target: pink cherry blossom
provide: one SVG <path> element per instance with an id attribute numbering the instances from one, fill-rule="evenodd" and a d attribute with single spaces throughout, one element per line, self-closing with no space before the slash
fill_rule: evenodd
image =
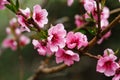
<path id="1" fill-rule="evenodd" d="M 5 39 L 4 38 L 2 45 L 4 48 L 11 48 L 14 52 L 17 48 L 17 43 L 13 38 L 9 38 L 9 37 Z"/>
<path id="2" fill-rule="evenodd" d="M 21 35 L 19 41 L 20 46 L 24 46 L 30 43 L 30 39 L 27 37 L 23 35 Z"/>
<path id="3" fill-rule="evenodd" d="M 104 7 L 101 13 L 101 19 L 108 19 L 110 14 L 109 8 L 105 7 Z"/>
<path id="4" fill-rule="evenodd" d="M 74 0 L 67 0 L 67 5 L 70 6 L 73 4 Z"/>
<path id="5" fill-rule="evenodd" d="M 17 42 L 12 34 L 11 35 L 9 34 L 7 38 L 4 39 L 2 44 L 4 48 L 11 48 L 12 50 L 16 50 L 17 48 Z M 18 35 L 19 37 L 19 42 L 20 46 L 24 46 L 30 43 L 30 39 L 27 37 L 23 35 Z"/>
<path id="6" fill-rule="evenodd" d="M 8 1 L 6 0 L 0 0 L 0 10 L 1 10 L 5 8 L 5 4 L 8 4 Z"/>
<path id="7" fill-rule="evenodd" d="M 114 77 L 113 76 L 112 80 L 120 80 L 120 65 L 118 69 L 117 67 Z"/>
<path id="8" fill-rule="evenodd" d="M 55 57 L 56 55 L 56 63 L 60 63 L 63 62 L 67 65 L 70 66 L 75 63 L 73 62 L 76 61 L 78 62 L 80 59 L 78 54 L 71 51 L 72 50 L 67 50 L 65 51 L 64 49 L 60 49 L 56 52 Z"/>
<path id="9" fill-rule="evenodd" d="M 94 0 L 84 0 L 84 6 L 85 10 L 89 13 L 93 11 L 95 9 L 95 5 L 96 5 Z"/>
<path id="10" fill-rule="evenodd" d="M 80 27 L 85 24 L 85 22 L 82 16 L 76 15 L 75 16 L 75 23 L 77 27 Z"/>
<path id="11" fill-rule="evenodd" d="M 66 43 L 68 48 L 72 49 L 76 47 L 79 49 L 79 48 L 87 46 L 88 43 L 86 35 L 83 34 L 79 32 L 73 33 L 75 32 L 69 32 L 67 35 L 66 39 Z"/>
<path id="12" fill-rule="evenodd" d="M 48 11 L 47 13 L 46 9 L 42 9 L 41 6 L 37 5 L 35 5 L 33 9 L 33 16 L 32 16 L 34 21 L 38 24 L 40 28 L 43 28 L 46 23 L 47 25 L 48 21 L 47 17 L 48 15 Z"/>
<path id="13" fill-rule="evenodd" d="M 39 54 L 44 56 L 47 55 L 52 55 L 52 53 L 49 48 L 48 46 L 47 48 L 47 43 L 44 41 L 39 41 L 34 39 L 32 42 L 33 46 L 34 44 L 35 50 L 36 48 Z"/>
<path id="14" fill-rule="evenodd" d="M 27 24 L 26 21 L 25 16 L 24 18 L 22 15 L 17 15 L 19 24 L 20 24 L 22 28 L 20 29 L 25 29 L 22 31 L 26 31 L 30 32 L 30 31 L 27 25 L 25 24 Z M 24 10 L 20 9 L 20 10 L 26 17 L 26 18 L 30 18 L 30 10 L 31 9 L 27 8 Z"/>
<path id="15" fill-rule="evenodd" d="M 112 76 L 116 73 L 115 72 L 119 65 L 117 65 L 119 64 L 114 61 L 118 58 L 114 55 L 114 54 L 112 50 L 111 49 L 107 49 L 104 51 L 104 55 L 101 57 L 99 59 L 97 63 L 97 67 L 96 71 L 102 73 L 103 73 L 107 76 Z"/>
<path id="16" fill-rule="evenodd" d="M 66 38 L 65 40 L 66 33 L 66 29 L 65 31 L 63 24 L 58 24 L 56 25 L 51 27 L 48 31 L 48 35 L 49 35 L 47 39 L 48 39 L 48 44 L 50 48 L 51 51 L 54 52 L 58 50 L 58 47 L 62 48 L 65 47 Z"/>
<path id="17" fill-rule="evenodd" d="M 104 57 L 110 55 L 108 54 L 114 55 L 115 54 L 113 50 L 109 48 L 108 48 L 104 50 L 104 54 L 103 55 Z"/>

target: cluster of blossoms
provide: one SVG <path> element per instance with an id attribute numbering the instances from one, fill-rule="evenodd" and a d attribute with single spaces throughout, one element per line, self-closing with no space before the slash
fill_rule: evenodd
<path id="1" fill-rule="evenodd" d="M 4 39 L 2 46 L 5 48 L 11 48 L 12 50 L 16 50 L 18 46 L 19 43 L 19 46 L 24 46 L 30 43 L 30 40 L 27 36 L 23 35 L 19 27 L 18 26 L 16 18 L 13 18 L 10 22 L 10 27 L 8 27 L 6 28 L 6 32 L 8 36 Z"/>
<path id="2" fill-rule="evenodd" d="M 76 49 L 75 48 L 79 49 L 83 47 L 86 47 L 88 43 L 86 35 L 85 35 L 80 32 L 75 32 L 77 33 L 71 32 L 73 31 L 67 33 L 65 29 L 63 24 L 58 24 L 54 26 L 53 26 L 49 29 L 47 33 L 48 33 L 47 38 L 38 40 L 37 39 L 33 39 L 32 43 L 37 50 L 39 54 L 44 56 L 46 55 L 50 55 L 48 56 L 55 54 L 57 64 L 58 63 L 64 62 L 64 63 L 69 66 L 75 63 L 73 62 L 75 61 L 79 61 L 80 58 L 79 57 L 78 53 L 73 52 L 72 49 Z M 3 41 L 3 46 L 5 47 L 9 47 L 15 50 L 17 49 L 17 45 L 18 43 L 16 41 L 16 37 L 19 38 L 19 44 L 23 46 L 29 43 L 29 39 L 21 34 L 22 31 L 26 31 L 30 32 L 31 31 L 30 28 L 36 26 L 37 24 L 37 28 L 42 29 L 40 28 L 44 28 L 44 25 L 48 23 L 48 18 L 47 20 L 48 12 L 47 13 L 46 9 L 42 9 L 41 6 L 37 5 L 36 4 L 33 8 L 33 12 L 31 12 L 29 8 L 24 9 L 26 10 L 20 9 L 18 10 L 17 15 L 18 20 L 17 20 L 20 25 L 20 28 L 12 27 L 8 29 L 7 30 L 8 35 L 13 34 L 13 37 L 7 38 Z M 32 22 L 32 23 L 30 22 L 31 20 Z M 26 38 L 25 40 L 23 39 Z M 18 36 L 20 37 L 17 37 Z"/>
<path id="3" fill-rule="evenodd" d="M 30 28 L 30 26 L 33 27 L 33 25 L 27 22 L 31 18 L 33 19 L 33 22 L 35 22 L 39 26 L 39 28 L 43 28 L 45 24 L 47 24 L 48 23 L 48 19 L 47 19 L 48 14 L 46 10 L 41 8 L 41 6 L 38 5 L 36 5 L 33 7 L 33 13 L 31 13 L 30 9 L 28 8 L 25 9 L 24 11 L 23 9 L 20 9 L 20 11 L 23 15 L 20 14 L 20 15 L 19 14 L 17 16 L 18 17 L 18 21 L 21 26 L 23 31 L 27 31 L 30 32 L 30 29 L 29 28 Z M 23 16 L 24 15 L 24 16 Z"/>
<path id="4" fill-rule="evenodd" d="M 103 56 L 100 57 L 97 63 L 97 66 L 96 71 L 102 73 L 104 73 L 106 77 L 107 75 L 109 77 L 110 76 L 114 76 L 112 80 L 120 80 L 120 65 L 118 61 L 118 63 L 114 60 L 117 60 L 117 56 L 116 58 L 114 51 L 113 53 L 112 49 L 106 49 L 104 52 Z"/>
<path id="5" fill-rule="evenodd" d="M 51 55 L 55 54 L 57 64 L 58 63 L 64 62 L 64 63 L 69 66 L 73 64 L 75 60 L 76 61 L 80 61 L 78 60 L 80 59 L 78 54 L 72 51 L 72 49 L 76 49 L 75 48 L 79 49 L 83 47 L 87 46 L 88 43 L 86 35 L 83 34 L 79 32 L 73 33 L 75 32 L 71 32 L 73 31 L 67 33 L 65 29 L 64 28 L 63 24 L 58 24 L 56 25 L 51 27 L 48 31 L 48 36 L 46 40 L 33 40 L 33 42 L 32 42 L 35 47 L 39 53 L 39 54 L 44 56 L 47 55 Z"/>
<path id="6" fill-rule="evenodd" d="M 33 39 L 32 43 L 34 46 L 36 50 L 37 48 L 38 53 L 43 56 L 47 55 L 50 56 L 55 54 L 57 64 L 58 63 L 64 62 L 64 63 L 69 66 L 73 64 L 75 60 L 76 61 L 79 61 L 79 55 L 71 50 L 76 48 L 79 49 L 83 47 L 87 46 L 88 43 L 86 35 L 82 34 L 83 33 L 77 32 L 75 33 L 71 31 L 70 33 L 69 31 L 67 35 L 67 33 L 65 29 L 64 30 L 64 25 L 62 24 L 58 24 L 54 26 L 53 27 L 52 25 L 50 29 L 49 29 L 47 33 L 48 33 L 47 38 L 38 40 L 37 39 Z M 29 19 L 33 19 L 31 20 L 38 25 L 40 29 L 45 27 L 43 26 L 48 23 L 47 15 L 48 15 L 47 11 L 45 9 L 41 9 L 41 6 L 37 5 L 36 4 L 33 8 L 33 12 L 31 13 L 29 8 L 27 8 L 24 10 L 21 9 L 18 11 L 22 13 L 22 16 L 21 14 L 17 14 L 19 24 L 20 24 L 25 31 L 30 31 L 29 26 L 32 27 L 34 27 L 34 25 L 29 23 Z"/>
<path id="7" fill-rule="evenodd" d="M 84 0 L 82 1 L 85 11 L 86 9 L 86 13 L 85 14 L 81 16 L 82 15 L 76 15 L 75 18 L 75 23 L 78 28 L 82 28 L 82 26 L 88 21 L 86 20 L 91 20 L 95 23 L 97 24 L 95 25 L 97 29 L 98 25 L 98 15 L 97 8 L 97 4 L 95 0 Z M 103 9 L 101 4 L 99 4 L 100 12 L 100 19 L 101 23 L 100 21 L 101 26 L 101 30 L 103 30 L 108 26 L 109 22 L 108 21 L 109 16 L 110 12 L 109 14 L 109 9 L 107 7 L 103 7 Z M 103 40 L 108 38 L 111 34 L 111 31 L 110 31 L 104 35 L 98 42 L 98 44 L 101 44 Z"/>

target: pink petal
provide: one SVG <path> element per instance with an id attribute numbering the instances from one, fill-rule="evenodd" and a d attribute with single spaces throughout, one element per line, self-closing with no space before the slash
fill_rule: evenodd
<path id="1" fill-rule="evenodd" d="M 105 67 L 104 67 L 97 65 L 96 71 L 99 72 L 103 73 L 104 71 L 105 73 Z"/>
<path id="2" fill-rule="evenodd" d="M 72 55 L 72 59 L 75 61 L 79 61 L 80 59 L 78 54 L 76 52 L 73 57 Z"/>
<path id="3" fill-rule="evenodd" d="M 75 64 L 73 63 L 75 62 L 70 59 L 65 59 L 64 62 L 66 65 L 71 66 L 73 64 Z"/>
<path id="4" fill-rule="evenodd" d="M 41 55 L 45 56 L 46 54 L 46 50 L 42 48 L 36 50 L 39 52 L 40 56 Z"/>
<path id="5" fill-rule="evenodd" d="M 53 53 L 54 52 L 58 51 L 58 46 L 54 45 L 50 45 L 50 49 Z"/>
<path id="6" fill-rule="evenodd" d="M 113 76 L 115 73 L 115 71 L 110 69 L 107 69 L 104 74 L 109 77 L 109 76 Z"/>
<path id="7" fill-rule="evenodd" d="M 38 40 L 33 39 L 32 42 L 33 45 L 37 47 L 39 44 Z"/>
<path id="8" fill-rule="evenodd" d="M 73 4 L 74 0 L 67 0 L 67 5 L 70 6 Z"/>
<path id="9" fill-rule="evenodd" d="M 35 5 L 33 8 L 34 11 L 32 11 L 36 13 L 41 11 L 41 6 L 39 5 Z"/>
<path id="10" fill-rule="evenodd" d="M 55 56 L 58 57 L 62 57 L 63 53 L 65 53 L 64 49 L 62 49 L 58 48 L 60 49 L 56 52 Z"/>
<path id="11" fill-rule="evenodd" d="M 56 62 L 57 64 L 63 62 L 63 58 L 61 57 L 56 57 Z"/>

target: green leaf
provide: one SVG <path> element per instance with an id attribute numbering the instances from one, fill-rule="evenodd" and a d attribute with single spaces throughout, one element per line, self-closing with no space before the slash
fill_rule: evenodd
<path id="1" fill-rule="evenodd" d="M 86 18 L 86 21 L 89 22 L 93 22 L 92 18 Z"/>
<path id="2" fill-rule="evenodd" d="M 10 0 L 11 5 L 14 5 L 15 7 L 13 0 Z"/>
<path id="3" fill-rule="evenodd" d="M 18 11 L 19 7 L 19 0 L 16 0 L 16 8 Z"/>
<path id="4" fill-rule="evenodd" d="M 6 7 L 10 10 L 15 13 L 15 10 L 13 5 L 6 4 Z"/>
<path id="5" fill-rule="evenodd" d="M 36 31 L 38 30 L 34 27 L 29 26 L 29 29 L 32 31 Z"/>
<path id="6" fill-rule="evenodd" d="M 78 31 L 84 34 L 86 34 L 86 31 L 82 29 L 81 29 Z"/>
<path id="7" fill-rule="evenodd" d="M 47 39 L 47 31 L 43 30 L 39 31 L 41 32 L 34 32 L 36 33 L 31 36 L 34 40 L 35 39 L 40 40 Z"/>
<path id="8" fill-rule="evenodd" d="M 117 49 L 115 52 L 116 55 L 118 53 L 120 49 Z"/>
<path id="9" fill-rule="evenodd" d="M 96 22 L 94 19 L 93 15 L 91 14 L 93 13 L 88 13 L 86 14 L 90 17 L 85 19 L 87 22 Z"/>
<path id="10" fill-rule="evenodd" d="M 16 6 L 12 0 L 10 0 L 10 4 L 6 4 L 6 7 L 10 10 L 15 13 L 18 11 L 18 6 Z M 17 4 L 19 4 L 18 2 Z"/>
<path id="11" fill-rule="evenodd" d="M 98 30 L 94 27 L 90 28 L 87 28 L 88 32 L 93 35 L 96 35 L 97 31 Z"/>

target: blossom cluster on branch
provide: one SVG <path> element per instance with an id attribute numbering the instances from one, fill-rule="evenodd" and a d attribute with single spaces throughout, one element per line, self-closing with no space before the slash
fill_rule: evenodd
<path id="1" fill-rule="evenodd" d="M 6 30 L 7 36 L 3 41 L 2 47 L 3 46 L 5 48 L 11 48 L 13 50 L 17 50 L 18 46 L 18 45 L 22 47 L 30 43 L 30 39 L 26 36 L 23 34 L 22 33 L 20 27 L 18 27 L 17 19 L 15 18 L 13 18 L 10 22 L 10 27 L 7 27 Z"/>
<path id="2" fill-rule="evenodd" d="M 120 78 L 120 72 L 119 68 L 120 70 L 120 66 L 119 62 L 114 61 L 117 60 L 117 56 L 116 58 L 115 54 L 112 49 L 107 49 L 103 51 L 105 52 L 104 53 L 102 57 L 101 55 L 97 63 L 96 71 L 101 72 L 99 73 L 104 73 L 106 77 L 107 76 L 110 77 L 108 76 L 113 76 L 114 75 L 113 79 L 111 80 L 119 80 Z"/>
<path id="3" fill-rule="evenodd" d="M 85 11 L 87 11 L 82 15 L 78 15 L 80 14 L 75 15 L 75 22 L 76 26 L 75 30 L 67 31 L 64 26 L 63 23 L 59 23 L 55 25 L 50 24 L 52 25 L 48 28 L 45 28 L 45 25 L 48 24 L 48 12 L 45 8 L 43 10 L 41 6 L 37 4 L 33 7 L 33 11 L 30 10 L 30 8 L 22 9 L 20 8 L 18 0 L 16 0 L 16 4 L 11 0 L 1 0 L 0 3 L 0 8 L 2 11 L 6 7 L 14 13 L 15 13 L 16 17 L 17 18 L 13 18 L 10 22 L 10 26 L 6 30 L 7 36 L 8 37 L 3 40 L 3 42 L 2 46 L 5 48 L 10 48 L 15 51 L 16 50 L 20 47 L 22 47 L 30 43 L 30 38 L 29 38 L 23 33 L 26 32 L 35 32 L 32 39 L 32 43 L 34 47 L 34 48 L 41 56 L 45 56 L 49 57 L 54 56 L 57 64 L 62 63 L 63 63 L 68 66 L 69 66 L 73 65 L 75 61 L 78 62 L 80 61 L 80 55 L 78 54 L 83 54 L 96 59 L 98 60 L 96 70 L 97 72 L 104 73 L 106 77 L 107 76 L 114 76 L 112 80 L 119 80 L 120 78 L 120 61 L 116 62 L 117 58 L 117 56 L 115 56 L 115 52 L 110 49 L 109 48 L 105 50 L 103 56 L 99 55 L 97 56 L 87 53 L 88 52 L 88 48 L 93 46 L 89 45 L 93 45 L 97 42 L 99 44 L 100 44 L 111 35 L 111 27 L 114 22 L 109 25 L 109 23 L 108 19 L 110 15 L 110 11 L 108 7 L 105 6 L 105 0 L 80 0 L 80 2 L 83 6 Z M 83 28 L 83 30 L 87 30 L 90 34 L 94 36 L 94 38 L 90 41 L 88 41 L 88 38 L 86 34 L 81 31 Z M 67 0 L 67 2 L 68 6 L 72 6 L 74 0 Z M 52 68 L 54 72 L 57 72 L 57 70 Z M 120 21 L 116 20 L 115 20 L 116 23 Z M 120 16 L 118 16 L 118 19 L 120 19 Z M 60 69 L 58 69 L 59 71 L 61 68 L 60 66 Z M 64 66 L 65 65 L 61 66 L 64 67 Z M 93 25 L 88 25 L 91 24 Z"/>

